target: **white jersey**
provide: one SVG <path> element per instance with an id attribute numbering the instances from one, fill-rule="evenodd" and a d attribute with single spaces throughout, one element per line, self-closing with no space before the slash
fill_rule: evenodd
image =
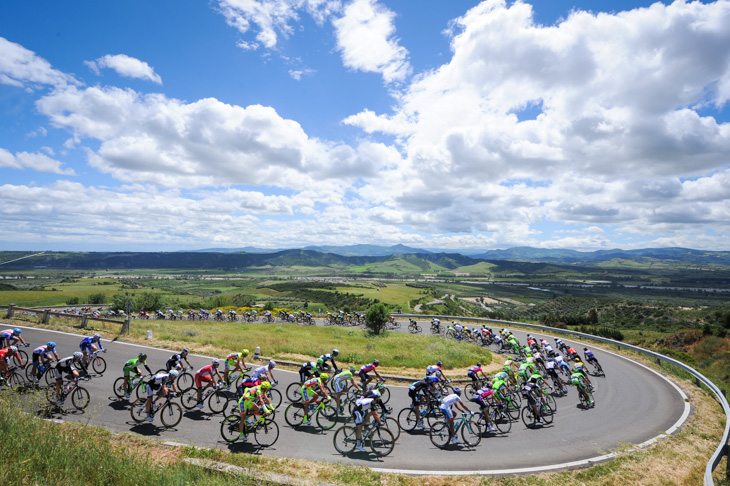
<path id="1" fill-rule="evenodd" d="M 455 404 L 456 403 L 461 401 L 460 396 L 454 393 L 443 398 L 441 402 L 441 408 L 449 408 Z"/>
<path id="2" fill-rule="evenodd" d="M 267 374 L 269 370 L 267 366 L 262 366 L 257 368 L 253 371 L 252 376 L 251 375 L 252 380 L 256 380 L 260 379 L 261 376 Z"/>

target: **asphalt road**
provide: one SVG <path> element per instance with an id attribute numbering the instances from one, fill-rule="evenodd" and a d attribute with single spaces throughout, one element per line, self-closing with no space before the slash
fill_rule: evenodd
<path id="1" fill-rule="evenodd" d="M 596 407 L 588 410 L 579 409 L 577 391 L 571 387 L 568 396 L 556 399 L 558 408 L 553 424 L 536 429 L 526 429 L 521 420 L 513 422 L 511 432 L 503 436 L 488 433 L 475 449 L 457 446 L 449 450 L 439 450 L 432 445 L 426 432 L 402 433 L 392 454 L 382 459 L 361 452 L 344 458 L 333 448 L 332 439 L 336 428 L 323 433 L 314 426 L 293 429 L 284 422 L 283 409 L 287 402 L 285 397 L 276 419 L 280 429 L 279 440 L 273 447 L 263 450 L 250 443 L 226 444 L 219 435 L 222 416 L 199 410 L 186 411 L 177 429 L 164 429 L 156 416 L 154 423 L 135 424 L 130 418 L 128 401 L 116 398 L 112 391 L 112 383 L 122 374 L 122 364 L 145 349 L 152 371 L 161 368 L 173 351 L 145 347 L 129 343 L 104 341 L 108 366 L 106 373 L 82 384 L 91 392 L 91 405 L 83 412 L 75 412 L 68 403 L 65 413 L 50 410 L 49 417 L 105 427 L 116 432 L 131 432 L 162 440 L 241 452 L 345 463 L 394 470 L 445 472 L 537 470 L 598 457 L 625 443 L 640 444 L 668 431 L 686 414 L 684 398 L 676 388 L 656 373 L 623 357 L 598 350 L 596 354 L 606 372 L 606 378 L 594 378 Z M 58 343 L 59 354 L 64 357 L 77 350 L 81 335 L 70 334 L 24 327 L 23 336 L 31 345 L 27 350 L 51 340 Z M 410 404 L 406 388 L 392 385 L 390 405 L 396 412 Z M 277 369 L 275 373 L 282 393 L 290 383 L 299 378 L 295 373 Z M 210 358 L 191 355 L 190 360 L 196 369 L 210 363 Z M 466 403 L 474 411 L 478 410 L 474 403 Z M 517 332 L 518 337 L 524 342 L 524 333 Z M 495 353 L 495 360 L 506 359 Z M 425 331 L 429 324 L 422 322 Z"/>

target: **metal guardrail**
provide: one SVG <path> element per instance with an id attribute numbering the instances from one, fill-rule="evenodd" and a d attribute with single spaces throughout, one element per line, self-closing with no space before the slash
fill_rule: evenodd
<path id="1" fill-rule="evenodd" d="M 615 346 L 620 350 L 624 348 L 650 357 L 659 363 L 664 362 L 680 369 L 694 376 L 696 385 L 704 384 L 716 397 L 723 409 L 726 417 L 726 424 L 722 440 L 707 464 L 704 477 L 704 486 L 714 486 L 714 481 L 712 475 L 724 456 L 728 458 L 726 475 L 730 480 L 730 446 L 729 442 L 730 436 L 730 407 L 723 391 L 716 386 L 713 382 L 696 370 L 677 360 L 658 353 L 618 341 L 575 331 L 536 324 L 523 323 L 482 318 L 465 318 L 461 316 L 449 316 L 414 314 L 395 314 L 404 317 L 435 318 L 449 320 L 459 320 L 463 322 L 474 322 L 497 324 L 503 326 L 517 326 L 540 330 L 556 334 L 563 334 L 577 337 L 581 339 L 588 339 Z"/>
<path id="2" fill-rule="evenodd" d="M 79 319 L 82 328 L 86 328 L 88 320 L 92 320 L 117 324 L 122 324 L 121 333 L 128 334 L 130 327 L 130 321 L 129 317 L 122 321 L 92 316 L 94 314 L 72 314 L 50 310 L 50 308 L 29 308 L 19 307 L 11 304 L 7 306 L 0 306 L 0 309 L 7 309 L 6 317 L 12 318 L 16 311 L 34 313 L 41 316 L 41 323 L 48 324 L 50 316 L 64 317 L 66 318 Z"/>

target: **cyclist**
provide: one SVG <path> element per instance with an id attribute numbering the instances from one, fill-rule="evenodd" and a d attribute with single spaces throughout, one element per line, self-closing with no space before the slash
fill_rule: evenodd
<path id="1" fill-rule="evenodd" d="M 197 389 L 197 402 L 196 406 L 201 409 L 203 408 L 202 397 L 202 391 L 212 385 L 217 387 L 219 380 L 222 384 L 223 379 L 218 370 L 220 359 L 214 358 L 210 365 L 205 366 L 198 370 L 195 375 L 195 385 Z M 205 388 L 203 387 L 202 381 L 206 382 Z"/>
<path id="2" fill-rule="evenodd" d="M 489 413 L 489 406 L 494 403 L 494 392 L 490 383 L 488 381 L 485 386 L 476 391 L 473 396 L 472 401 L 479 405 L 480 409 L 484 416 L 488 426 L 488 430 L 492 432 L 496 431 L 496 429 L 492 423 Z"/>
<path id="3" fill-rule="evenodd" d="M 583 379 L 585 379 L 585 375 L 581 372 L 575 369 L 571 375 L 571 381 L 573 385 L 575 385 L 581 395 L 583 395 L 586 400 L 588 400 L 590 405 L 594 405 L 594 401 L 588 394 L 584 387 Z"/>
<path id="4" fill-rule="evenodd" d="M 349 389 L 350 385 L 348 382 L 351 382 L 351 386 L 353 386 L 359 391 L 362 389 L 356 383 L 353 374 L 356 370 L 355 366 L 350 366 L 349 370 L 345 370 L 336 375 L 333 381 L 333 385 L 338 413 L 341 414 L 345 411 L 341 405 L 341 395 Z"/>
<path id="5" fill-rule="evenodd" d="M 84 338 L 80 343 L 80 349 L 83 354 L 84 362 L 89 364 L 89 355 L 99 350 L 105 353 L 106 351 L 103 347 L 101 340 L 101 335 L 97 333 L 90 337 Z"/>
<path id="6" fill-rule="evenodd" d="M 563 370 L 568 374 L 570 374 L 570 369 L 568 365 L 565 361 L 562 355 L 558 352 L 556 352 L 554 358 L 557 365 L 558 369 Z"/>
<path id="7" fill-rule="evenodd" d="M 227 356 L 224 363 L 224 376 L 226 388 L 230 387 L 230 382 L 229 378 L 230 374 L 236 371 L 243 371 L 244 367 L 246 369 L 245 358 L 249 353 L 249 349 L 243 349 L 241 353 L 232 353 Z M 230 369 L 232 363 L 236 363 L 232 370 Z"/>
<path id="8" fill-rule="evenodd" d="M 580 361 L 580 357 L 578 353 L 574 347 L 571 347 L 567 349 L 566 355 L 568 359 L 572 359 L 576 361 Z"/>
<path id="9" fill-rule="evenodd" d="M 563 394 L 567 394 L 567 389 L 564 384 L 562 380 L 559 376 L 556 370 L 557 363 L 554 358 L 549 358 L 545 364 L 547 376 L 553 379 L 555 383 L 559 386 Z"/>
<path id="10" fill-rule="evenodd" d="M 578 359 L 579 360 L 575 363 L 573 372 L 577 372 L 581 373 L 586 383 L 590 388 L 592 390 L 594 388 L 591 381 L 589 380 L 587 370 L 582 362 Z"/>
<path id="11" fill-rule="evenodd" d="M 475 366 L 470 367 L 467 371 L 467 377 L 472 380 L 472 384 L 475 390 L 479 389 L 481 385 L 479 381 L 479 374 L 480 372 L 484 380 L 488 380 L 488 378 L 483 371 L 481 367 L 481 362 L 477 362 Z"/>
<path id="12" fill-rule="evenodd" d="M 60 391 L 63 379 L 63 373 L 66 373 L 68 379 L 78 379 L 79 373 L 75 367 L 80 367 L 81 371 L 83 371 L 85 376 L 91 379 L 91 376 L 88 372 L 85 364 L 83 360 L 83 354 L 77 350 L 72 356 L 64 358 L 58 361 L 55 366 L 56 375 L 55 394 L 57 401 L 57 405 L 62 406 L 63 402 L 60 398 Z"/>
<path id="13" fill-rule="evenodd" d="M 249 440 L 245 434 L 244 425 L 247 419 L 246 415 L 255 415 L 260 411 L 261 407 L 257 402 L 261 402 L 264 407 L 265 414 L 269 414 L 273 407 L 267 395 L 268 390 L 271 388 L 271 383 L 264 380 L 261 384 L 247 389 L 238 401 L 238 408 L 241 415 L 241 419 L 239 425 L 240 438 L 244 440 Z"/>
<path id="14" fill-rule="evenodd" d="M 523 360 L 515 376 L 519 379 L 520 383 L 524 383 L 528 381 L 530 375 L 534 373 L 536 369 L 533 363 L 529 361 L 530 358 Z"/>
<path id="15" fill-rule="evenodd" d="M 300 384 L 305 382 L 314 376 L 318 377 L 320 375 L 320 371 L 317 366 L 317 363 L 310 361 L 311 362 L 306 362 L 300 367 L 299 371 L 300 379 Z"/>
<path id="16" fill-rule="evenodd" d="M 411 407 L 418 412 L 421 402 L 421 395 L 428 401 L 435 401 L 438 399 L 434 393 L 433 386 L 429 377 L 426 377 L 421 380 L 415 382 L 410 385 L 408 390 L 408 394 L 412 402 Z M 416 425 L 421 428 L 425 428 L 419 413 L 417 424 Z"/>
<path id="17" fill-rule="evenodd" d="M 385 381 L 378 373 L 376 369 L 379 365 L 379 360 L 376 359 L 371 363 L 362 366 L 359 371 L 359 376 L 361 380 L 361 385 L 364 390 L 367 385 L 373 378 L 367 374 L 372 371 L 377 376 L 379 380 Z"/>
<path id="18" fill-rule="evenodd" d="M 466 413 L 470 413 L 470 410 L 465 406 L 461 400 L 461 389 L 457 387 L 453 389 L 453 393 L 444 397 L 441 401 L 440 409 L 446 418 L 449 428 L 451 444 L 457 444 L 461 443 L 455 435 L 454 428 L 454 414 L 450 407 L 455 406 L 460 410 Z"/>
<path id="19" fill-rule="evenodd" d="M 21 335 L 23 329 L 15 328 L 11 329 L 4 330 L 0 332 L 0 340 L 3 344 L 2 347 L 8 347 L 13 345 L 17 345 L 18 342 L 21 342 L 26 348 L 30 345 L 25 342 Z"/>
<path id="20" fill-rule="evenodd" d="M 143 365 L 150 376 L 152 373 L 146 362 L 147 356 L 145 353 L 140 353 L 136 359 L 131 359 L 126 362 L 123 367 L 124 378 L 123 385 L 125 392 L 125 399 L 130 397 L 131 390 L 129 386 L 130 375 L 133 371 L 136 377 L 140 375 L 139 366 Z"/>
<path id="21" fill-rule="evenodd" d="M 160 372 L 152 376 L 146 383 L 147 397 L 145 405 L 145 409 L 147 413 L 146 419 L 150 422 L 154 420 L 151 410 L 153 395 L 155 391 L 159 390 L 157 394 L 159 396 L 167 396 L 168 392 L 168 385 L 172 385 L 174 393 L 180 393 L 175 382 L 180 373 L 174 369 L 167 372 Z"/>
<path id="22" fill-rule="evenodd" d="M 385 423 L 381 419 L 374 406 L 374 405 L 379 404 L 383 413 L 387 413 L 387 410 L 382 402 L 380 392 L 374 389 L 372 396 L 368 397 L 364 397 L 357 400 L 353 413 L 357 427 L 356 432 L 356 449 L 362 452 L 367 452 L 364 448 L 362 442 L 362 435 L 363 421 L 367 420 L 372 416 L 376 421 L 379 426 L 385 426 Z"/>
<path id="23" fill-rule="evenodd" d="M 9 361 L 11 357 L 16 357 L 19 362 L 21 367 L 23 366 L 22 358 L 18 352 L 18 348 L 15 346 L 10 346 L 6 348 L 0 349 L 0 378 L 4 379 L 5 374 L 9 368 Z"/>
<path id="24" fill-rule="evenodd" d="M 173 369 L 180 371 L 184 371 L 186 367 L 182 364 L 183 360 L 187 365 L 190 370 L 194 369 L 187 358 L 189 352 L 187 348 L 185 348 L 179 353 L 174 354 L 166 361 L 166 369 L 168 372 Z"/>
<path id="25" fill-rule="evenodd" d="M 452 324 L 455 331 L 456 335 L 459 340 L 463 339 L 464 329 L 462 325 L 458 322 L 452 321 Z"/>
<path id="26" fill-rule="evenodd" d="M 587 362 L 592 363 L 596 368 L 600 370 L 602 369 L 600 364 L 595 356 L 591 350 L 590 350 L 586 347 L 584 347 L 584 356 Z"/>
<path id="27" fill-rule="evenodd" d="M 32 375 L 32 381 L 36 383 L 40 380 L 40 376 L 41 365 L 48 365 L 54 358 L 58 361 L 60 358 L 55 349 L 56 347 L 56 342 L 50 341 L 45 345 L 35 348 L 32 353 L 32 366 L 35 371 Z"/>
<path id="28" fill-rule="evenodd" d="M 534 417 L 536 417 L 538 422 L 541 424 L 545 423 L 538 411 L 537 403 L 537 399 L 534 393 L 539 387 L 536 378 L 531 377 L 522 387 L 522 395 L 526 398 L 528 402 L 528 406 L 531 406 L 534 413 Z"/>
<path id="29" fill-rule="evenodd" d="M 311 423 L 309 419 L 309 404 L 318 398 L 317 388 L 321 391 L 328 402 L 329 400 L 329 396 L 325 387 L 324 384 L 330 376 L 326 373 L 322 373 L 319 377 L 311 378 L 304 383 L 301 388 L 301 394 L 304 399 L 304 418 L 303 425 L 310 425 Z"/>
<path id="30" fill-rule="evenodd" d="M 431 327 L 434 328 L 440 333 L 440 320 L 436 318 L 432 318 Z"/>
<path id="31" fill-rule="evenodd" d="M 317 367 L 322 371 L 325 372 L 329 372 L 333 371 L 337 372 L 341 371 L 338 369 L 334 359 L 336 357 L 340 354 L 339 350 L 333 349 L 331 353 L 327 353 L 320 356 L 318 362 L 318 364 L 321 359 L 321 366 Z M 332 368 L 327 363 L 328 361 L 332 363 Z"/>
<path id="32" fill-rule="evenodd" d="M 507 393 L 511 393 L 511 389 L 507 383 L 508 376 L 505 372 L 501 372 L 494 375 L 492 383 L 492 390 L 495 392 L 494 397 L 501 403 L 506 402 Z"/>
<path id="33" fill-rule="evenodd" d="M 268 381 L 275 384 L 279 382 L 274 379 L 273 373 L 273 369 L 277 366 L 274 360 L 270 360 L 265 366 L 257 367 L 253 372 L 251 378 L 252 381 L 259 382 L 264 378 Z"/>

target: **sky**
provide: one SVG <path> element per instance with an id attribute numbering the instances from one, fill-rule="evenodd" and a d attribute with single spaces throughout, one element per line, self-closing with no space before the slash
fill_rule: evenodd
<path id="1" fill-rule="evenodd" d="M 426 249 L 498 249 L 522 246 L 584 250 L 660 247 L 730 250 L 730 2 L 555 1 L 387 0 L 70 1 L 0 1 L 0 250 L 67 251 L 173 251 L 208 248 L 298 248 L 311 245 L 399 244 Z"/>

